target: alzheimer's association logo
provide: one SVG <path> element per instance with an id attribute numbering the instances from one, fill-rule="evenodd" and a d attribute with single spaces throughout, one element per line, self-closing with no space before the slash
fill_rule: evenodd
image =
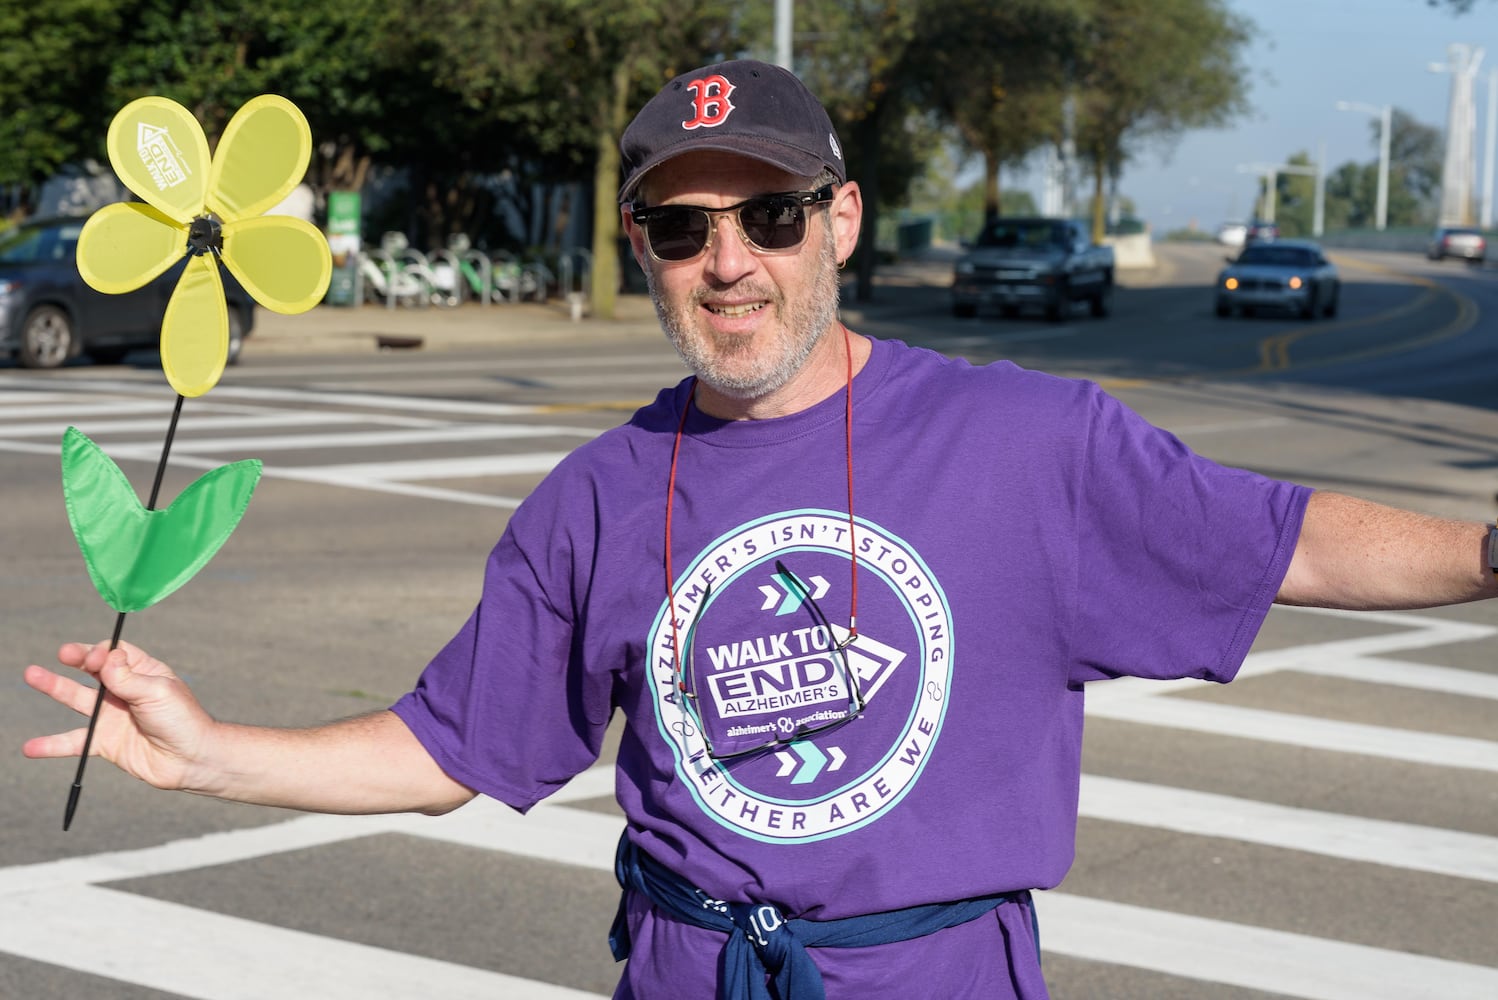
<path id="1" fill-rule="evenodd" d="M 164 127 L 142 123 L 138 125 L 136 149 L 152 180 L 160 191 L 164 191 L 187 181 L 191 172 L 180 149 L 172 139 L 168 130 Z"/>
<path id="2" fill-rule="evenodd" d="M 651 633 L 651 673 L 659 732 L 672 745 L 679 776 L 703 811 L 738 834 L 769 842 L 804 842 L 837 836 L 875 821 L 898 804 L 916 783 L 939 738 L 952 671 L 952 618 L 940 586 L 918 555 L 897 537 L 861 519 L 851 535 L 846 513 L 805 509 L 754 521 L 721 537 L 700 554 L 676 583 L 676 629 L 663 606 Z M 851 643 L 839 616 L 850 613 L 852 555 L 857 552 L 860 633 Z M 683 650 L 678 676 L 677 645 Z"/>

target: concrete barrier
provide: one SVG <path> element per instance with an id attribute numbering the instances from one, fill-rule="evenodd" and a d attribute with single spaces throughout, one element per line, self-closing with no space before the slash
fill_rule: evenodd
<path id="1" fill-rule="evenodd" d="M 1117 269 L 1138 269 L 1153 268 L 1156 264 L 1150 235 L 1145 233 L 1105 237 L 1104 243 L 1113 247 Z"/>

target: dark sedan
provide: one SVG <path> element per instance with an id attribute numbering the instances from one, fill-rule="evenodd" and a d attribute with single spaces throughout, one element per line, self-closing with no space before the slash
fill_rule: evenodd
<path id="1" fill-rule="evenodd" d="M 1303 240 L 1280 240 L 1273 242 L 1251 244 L 1218 275 L 1215 292 L 1215 312 L 1225 318 L 1236 310 L 1247 316 L 1260 308 L 1293 311 L 1308 319 L 1321 315 L 1334 316 L 1339 308 L 1340 280 L 1337 271 L 1316 243 Z"/>
<path id="2" fill-rule="evenodd" d="M 86 285 L 76 266 L 76 244 L 86 218 L 59 218 L 26 222 L 0 234 L 0 355 L 14 355 L 25 368 L 55 368 L 82 354 L 99 363 L 117 363 L 136 348 L 158 349 L 163 312 L 184 266 L 180 263 L 135 292 L 109 296 Z M 229 363 L 234 363 L 254 323 L 254 302 L 226 270 L 222 269 L 229 320 Z"/>

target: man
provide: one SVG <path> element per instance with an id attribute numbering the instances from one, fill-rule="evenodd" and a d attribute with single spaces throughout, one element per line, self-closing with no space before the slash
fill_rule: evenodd
<path id="1" fill-rule="evenodd" d="M 627 964 L 617 997 L 1044 997 L 1030 889 L 1059 884 L 1073 855 L 1085 682 L 1117 676 L 1232 678 L 1272 602 L 1363 609 L 1424 607 L 1498 596 L 1489 526 L 1429 518 L 1224 468 L 1200 458 L 1093 386 L 998 364 L 982 368 L 850 332 L 837 321 L 837 272 L 859 240 L 862 201 L 826 112 L 789 72 L 761 63 L 735 60 L 678 76 L 644 107 L 624 135 L 623 221 L 666 332 L 694 374 L 621 426 L 573 452 L 517 511 L 490 557 L 478 609 L 392 710 L 299 732 L 237 726 L 212 720 L 166 667 L 135 648 L 62 646 L 59 662 L 99 676 L 112 693 L 93 748 L 148 783 L 244 801 L 325 812 L 448 811 L 483 793 L 524 811 L 595 761 L 615 710 L 629 721 L 618 753 L 618 796 L 629 821 L 617 868 L 626 890 L 611 943 Z M 32 666 L 27 683 L 84 714 L 93 706 L 91 689 Z M 82 730 L 29 741 L 32 757 L 76 756 Z"/>

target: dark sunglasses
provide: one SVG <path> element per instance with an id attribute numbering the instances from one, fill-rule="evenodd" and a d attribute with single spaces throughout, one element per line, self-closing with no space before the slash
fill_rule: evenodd
<path id="1" fill-rule="evenodd" d="M 632 220 L 643 229 L 646 243 L 653 257 L 664 262 L 680 262 L 694 259 L 711 245 L 718 217 L 734 216 L 742 239 L 761 253 L 781 253 L 798 249 L 806 237 L 806 207 L 833 201 L 835 185 L 830 184 L 814 191 L 786 192 L 756 196 L 722 209 L 713 209 L 691 205 L 631 206 Z"/>

